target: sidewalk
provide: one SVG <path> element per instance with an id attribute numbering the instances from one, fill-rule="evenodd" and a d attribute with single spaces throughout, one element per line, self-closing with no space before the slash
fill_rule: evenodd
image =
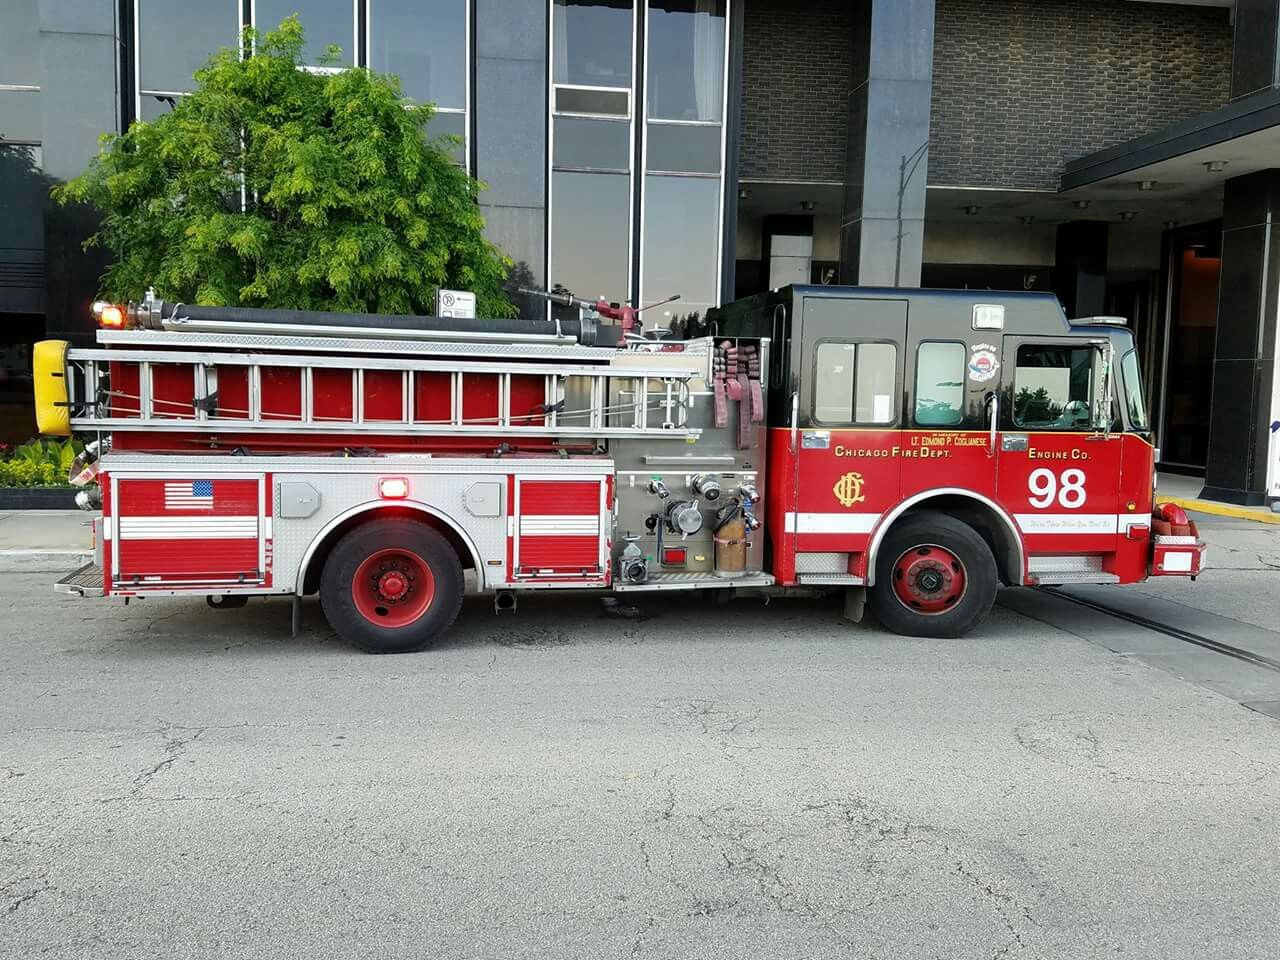
<path id="1" fill-rule="evenodd" d="M 1156 502 L 1171 502 L 1188 510 L 1212 515 L 1280 525 L 1280 514 L 1273 513 L 1267 506 L 1244 506 L 1200 498 L 1199 494 L 1204 484 L 1204 479 L 1159 472 Z"/>
<path id="2" fill-rule="evenodd" d="M 90 561 L 93 552 L 91 522 L 95 514 L 79 510 L 41 511 L 0 511 L 0 572 L 57 570 L 65 572 Z"/>

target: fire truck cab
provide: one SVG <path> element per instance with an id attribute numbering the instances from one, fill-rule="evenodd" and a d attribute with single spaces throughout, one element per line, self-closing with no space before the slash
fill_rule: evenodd
<path id="1" fill-rule="evenodd" d="M 1197 575 L 1205 552 L 1185 517 L 1153 519 L 1154 451 L 1132 335 L 1120 318 L 1067 319 L 1055 297 L 1045 294 L 794 286 L 729 305 L 710 316 L 722 334 L 768 336 L 776 345 L 770 371 L 768 530 L 772 572 L 780 585 L 837 584 L 865 586 L 883 624 L 908 634 L 956 635 L 972 627 L 989 609 L 998 582 L 1006 584 L 1131 583 L 1153 575 Z"/>
<path id="2" fill-rule="evenodd" d="M 85 508 L 99 510 L 96 561 L 58 582 L 62 592 L 121 597 L 207 596 L 211 606 L 234 606 L 257 594 L 293 596 L 296 629 L 299 597 L 317 592 L 333 629 L 355 645 L 381 653 L 422 649 L 450 627 L 465 592 L 492 594 L 497 609 L 514 610 L 518 594 L 539 590 L 779 592 L 799 595 L 844 589 L 855 617 L 867 597 L 884 626 L 907 635 L 959 636 L 989 612 L 999 584 L 1130 583 L 1152 576 L 1197 576 L 1205 555 L 1194 526 L 1177 508 L 1153 508 L 1154 454 L 1131 334 L 1115 317 L 1069 322 L 1052 295 L 790 286 L 715 309 L 681 340 L 638 328 L 631 308 L 588 305 L 577 320 L 471 320 L 202 307 L 146 299 L 131 305 L 95 305 L 102 328 L 93 349 L 47 340 L 34 353 L 40 431 L 90 438 L 89 453 L 74 472 Z"/>

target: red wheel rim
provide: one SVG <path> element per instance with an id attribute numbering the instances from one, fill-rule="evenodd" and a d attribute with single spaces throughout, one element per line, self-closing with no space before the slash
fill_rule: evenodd
<path id="1" fill-rule="evenodd" d="M 964 565 L 954 553 L 937 545 L 918 545 L 904 552 L 893 565 L 892 574 L 895 595 L 902 604 L 914 612 L 929 616 L 941 614 L 953 608 L 964 595 L 967 581 Z"/>
<path id="2" fill-rule="evenodd" d="M 400 548 L 390 548 L 375 552 L 363 561 L 353 576 L 352 595 L 356 608 L 365 619 L 377 625 L 392 628 L 404 627 L 416 621 L 431 607 L 435 594 L 435 581 L 429 565 L 413 551 Z"/>

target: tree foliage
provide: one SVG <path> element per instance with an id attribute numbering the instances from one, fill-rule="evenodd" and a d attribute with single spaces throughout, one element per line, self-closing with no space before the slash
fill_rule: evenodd
<path id="1" fill-rule="evenodd" d="M 242 39 L 247 56 L 232 48 L 219 52 L 195 76 L 197 89 L 156 120 L 135 123 L 122 135 L 106 135 L 102 150 L 84 174 L 54 192 L 59 203 L 89 202 L 104 215 L 99 230 L 88 242 L 109 248 L 115 259 L 102 278 L 102 294 L 111 300 L 135 299 L 150 285 L 166 300 L 208 304 L 398 313 L 430 313 L 436 286 L 474 290 L 482 316 L 508 316 L 514 311 L 501 289 L 510 262 L 483 236 L 477 196 L 481 186 L 453 162 L 448 153 L 458 138 L 427 139 L 425 128 L 433 113 L 432 105 L 414 105 L 402 97 L 398 79 L 355 68 L 321 73 L 302 69 L 303 30 L 294 16 L 264 35 L 247 28 Z"/>

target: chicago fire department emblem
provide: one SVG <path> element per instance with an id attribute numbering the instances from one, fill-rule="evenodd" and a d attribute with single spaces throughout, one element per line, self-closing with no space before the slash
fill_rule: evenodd
<path id="1" fill-rule="evenodd" d="M 864 501 L 863 488 L 863 479 L 861 474 L 856 472 L 849 472 L 839 478 L 833 488 L 833 492 L 839 503 L 846 508 L 860 502 Z"/>
<path id="2" fill-rule="evenodd" d="M 968 364 L 968 373 L 969 379 L 975 382 L 985 382 L 994 378 L 998 372 L 999 364 L 995 346 L 988 344 L 974 344 Z"/>

